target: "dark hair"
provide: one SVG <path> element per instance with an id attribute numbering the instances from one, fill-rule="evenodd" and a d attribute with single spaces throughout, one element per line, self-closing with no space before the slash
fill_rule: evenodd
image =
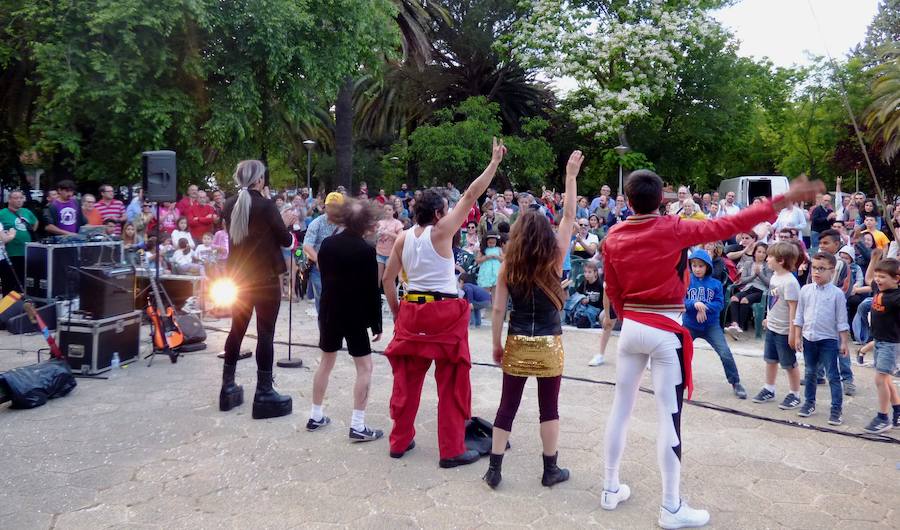
<path id="1" fill-rule="evenodd" d="M 819 260 L 826 261 L 831 267 L 835 267 L 837 262 L 835 257 L 831 254 L 823 252 L 817 252 L 812 258 L 812 260 Z"/>
<path id="2" fill-rule="evenodd" d="M 497 232 L 501 234 L 507 233 L 508 234 L 510 230 L 510 225 L 507 221 L 502 221 L 497 224 Z"/>
<path id="3" fill-rule="evenodd" d="M 868 212 L 866 214 L 870 213 L 877 217 L 879 215 L 879 211 L 877 203 L 872 199 L 866 199 L 863 204 L 863 212 L 865 212 L 865 207 L 868 203 L 872 205 L 872 212 Z"/>
<path id="4" fill-rule="evenodd" d="M 863 219 L 868 218 L 872 218 L 872 219 L 877 221 L 878 216 L 876 213 L 872 212 L 867 212 L 862 215 Z"/>
<path id="5" fill-rule="evenodd" d="M 547 217 L 538 212 L 530 211 L 520 215 L 513 227 L 501 271 L 511 292 L 518 292 L 526 295 L 531 294 L 533 289 L 539 289 L 544 292 L 557 309 L 562 309 L 565 298 L 560 282 L 561 258 L 555 235 Z"/>
<path id="6" fill-rule="evenodd" d="M 751 237 L 754 241 L 758 241 L 758 235 L 755 231 L 751 230 L 742 233 L 745 234 Z"/>
<path id="7" fill-rule="evenodd" d="M 346 199 L 338 213 L 338 222 L 343 226 L 345 231 L 361 237 L 372 230 L 375 225 L 377 219 L 377 215 L 374 209 L 371 205 L 352 199 Z"/>
<path id="8" fill-rule="evenodd" d="M 820 240 L 823 238 L 831 238 L 834 242 L 839 243 L 841 242 L 841 238 L 840 234 L 837 230 L 829 228 L 829 229 L 825 230 L 820 233 Z"/>
<path id="9" fill-rule="evenodd" d="M 900 273 L 900 261 L 894 258 L 881 259 L 874 267 L 873 270 L 875 272 L 881 272 L 889 275 L 895 277 Z"/>
<path id="10" fill-rule="evenodd" d="M 477 284 L 477 280 L 473 274 L 467 273 L 463 273 L 458 276 L 458 279 L 463 281 L 463 283 L 476 284 Z"/>
<path id="11" fill-rule="evenodd" d="M 656 211 L 659 207 L 662 199 L 663 183 L 662 179 L 654 172 L 646 169 L 641 169 L 630 173 L 625 182 L 625 194 L 632 208 L 636 214 L 647 214 Z"/>
<path id="12" fill-rule="evenodd" d="M 428 188 L 422 194 L 421 199 L 415 202 L 415 213 L 414 215 L 416 224 L 420 226 L 426 226 L 430 224 L 434 224 L 437 220 L 436 212 L 445 212 L 446 208 L 446 204 L 444 196 L 440 189 L 436 188 Z"/>
<path id="13" fill-rule="evenodd" d="M 76 189 L 75 185 L 73 181 L 68 179 L 63 180 L 59 181 L 56 187 L 57 190 L 64 190 L 73 191 Z"/>

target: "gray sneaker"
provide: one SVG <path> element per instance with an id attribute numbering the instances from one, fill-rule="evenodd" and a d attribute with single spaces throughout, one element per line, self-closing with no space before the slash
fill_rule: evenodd
<path id="1" fill-rule="evenodd" d="M 843 388 L 845 396 L 855 396 L 857 391 L 855 384 L 851 381 L 843 382 Z"/>
<path id="2" fill-rule="evenodd" d="M 755 403 L 761 403 L 771 401 L 775 399 L 775 394 L 765 388 L 764 388 L 751 400 Z"/>
<path id="3" fill-rule="evenodd" d="M 377 440 L 383 437 L 383 431 L 378 429 L 374 430 L 366 426 L 361 430 L 350 428 L 349 433 L 349 438 L 351 442 L 365 442 Z"/>
<path id="4" fill-rule="evenodd" d="M 836 426 L 840 425 L 843 423 L 841 411 L 831 411 L 828 422 L 828 424 Z"/>
<path id="5" fill-rule="evenodd" d="M 747 398 L 747 393 L 745 388 L 738 382 L 733 385 L 733 389 L 734 393 L 738 399 L 742 399 L 742 400 Z"/>
<path id="6" fill-rule="evenodd" d="M 784 399 L 780 405 L 779 403 L 779 408 L 783 410 L 789 410 L 794 409 L 800 406 L 801 400 L 793 393 L 789 393 Z"/>
<path id="7" fill-rule="evenodd" d="M 815 413 L 815 403 L 807 401 L 801 407 L 798 413 L 798 416 L 803 417 L 808 417 Z"/>

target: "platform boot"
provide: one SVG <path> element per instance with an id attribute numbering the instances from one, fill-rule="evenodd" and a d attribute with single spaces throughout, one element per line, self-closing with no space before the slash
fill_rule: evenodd
<path id="1" fill-rule="evenodd" d="M 257 419 L 274 418 L 289 415 L 292 411 L 292 398 L 287 395 L 281 395 L 273 389 L 273 372 L 269 371 L 258 371 L 258 380 L 253 405 L 252 418 Z"/>
<path id="2" fill-rule="evenodd" d="M 236 384 L 235 379 L 236 365 L 231 365 L 225 364 L 223 370 L 223 377 L 222 386 L 220 391 L 219 402 L 220 411 L 228 411 L 243 404 L 243 390 L 242 386 Z"/>

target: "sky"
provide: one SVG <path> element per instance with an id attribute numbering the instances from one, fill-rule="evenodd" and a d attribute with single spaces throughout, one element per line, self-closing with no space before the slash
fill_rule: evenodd
<path id="1" fill-rule="evenodd" d="M 741 43 L 739 54 L 760 59 L 767 56 L 776 66 L 804 65 L 809 63 L 807 51 L 817 55 L 826 55 L 826 48 L 836 60 L 843 58 L 849 50 L 864 39 L 866 30 L 877 10 L 878 0 L 741 0 L 735 5 L 718 11 L 714 15 L 723 25 L 729 28 Z"/>

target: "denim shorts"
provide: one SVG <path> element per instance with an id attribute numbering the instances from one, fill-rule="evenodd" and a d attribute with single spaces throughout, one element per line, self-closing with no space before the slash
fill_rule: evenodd
<path id="1" fill-rule="evenodd" d="M 376 258 L 378 263 L 385 264 L 387 263 L 389 256 L 385 256 L 378 254 L 376 254 Z"/>
<path id="2" fill-rule="evenodd" d="M 900 343 L 894 343 L 875 340 L 874 361 L 876 371 L 881 373 L 892 374 L 896 367 L 898 351 L 900 351 Z"/>
<path id="3" fill-rule="evenodd" d="M 764 359 L 767 363 L 772 364 L 779 363 L 782 368 L 789 369 L 797 366 L 796 351 L 790 347 L 788 341 L 788 335 L 783 335 L 775 333 L 771 331 L 767 331 L 765 336 L 764 353 Z"/>

